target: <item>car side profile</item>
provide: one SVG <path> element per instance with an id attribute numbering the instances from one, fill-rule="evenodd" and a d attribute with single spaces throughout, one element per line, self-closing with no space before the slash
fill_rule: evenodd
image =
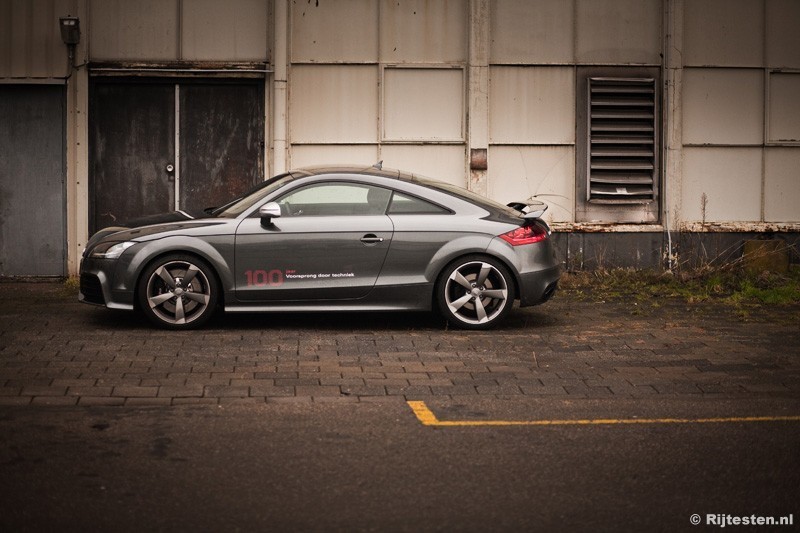
<path id="1" fill-rule="evenodd" d="M 203 326 L 219 308 L 227 312 L 365 311 L 438 310 L 453 326 L 479 330 L 494 326 L 511 310 L 516 299 L 521 307 L 544 303 L 554 294 L 561 271 L 550 238 L 550 229 L 540 217 L 547 207 L 537 201 L 504 206 L 456 186 L 393 170 L 327 167 L 295 170 L 273 177 L 233 202 L 197 217 L 177 212 L 99 231 L 89 240 L 80 265 L 80 301 L 115 309 L 140 310 L 158 327 L 181 329 Z"/>

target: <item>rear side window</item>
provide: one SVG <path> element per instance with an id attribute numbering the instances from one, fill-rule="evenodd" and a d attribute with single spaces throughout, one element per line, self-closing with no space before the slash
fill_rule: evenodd
<path id="1" fill-rule="evenodd" d="M 448 210 L 426 201 L 412 196 L 408 196 L 394 191 L 389 209 L 388 214 L 449 214 Z"/>

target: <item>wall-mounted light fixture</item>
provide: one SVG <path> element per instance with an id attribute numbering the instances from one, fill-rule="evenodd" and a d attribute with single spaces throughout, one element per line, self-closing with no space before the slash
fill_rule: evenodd
<path id="1" fill-rule="evenodd" d="M 77 45 L 80 41 L 80 22 L 78 17 L 66 16 L 59 18 L 61 37 L 64 44 L 71 45 Z"/>

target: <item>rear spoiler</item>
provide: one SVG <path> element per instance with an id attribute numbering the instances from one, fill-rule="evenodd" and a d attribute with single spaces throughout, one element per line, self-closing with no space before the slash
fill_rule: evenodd
<path id="1" fill-rule="evenodd" d="M 523 213 L 523 218 L 528 219 L 533 219 L 540 218 L 548 208 L 548 205 L 538 200 L 533 200 L 529 199 L 524 202 L 512 202 L 506 205 L 522 213 Z"/>

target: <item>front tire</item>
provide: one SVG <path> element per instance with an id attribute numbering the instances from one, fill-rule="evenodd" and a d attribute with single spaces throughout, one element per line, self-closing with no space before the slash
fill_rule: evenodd
<path id="1" fill-rule="evenodd" d="M 199 258 L 181 254 L 174 254 L 160 258 L 148 266 L 141 275 L 138 290 L 138 300 L 140 307 L 149 320 L 157 326 L 169 329 L 189 329 L 202 326 L 210 319 L 216 309 L 219 298 L 219 285 L 210 266 Z"/>
<path id="2" fill-rule="evenodd" d="M 467 256 L 451 263 L 442 271 L 436 286 L 436 294 L 439 310 L 452 326 L 467 329 L 488 329 L 493 327 L 505 317 L 512 307 L 515 296 L 512 276 L 506 267 L 495 259 L 483 256 Z"/>

